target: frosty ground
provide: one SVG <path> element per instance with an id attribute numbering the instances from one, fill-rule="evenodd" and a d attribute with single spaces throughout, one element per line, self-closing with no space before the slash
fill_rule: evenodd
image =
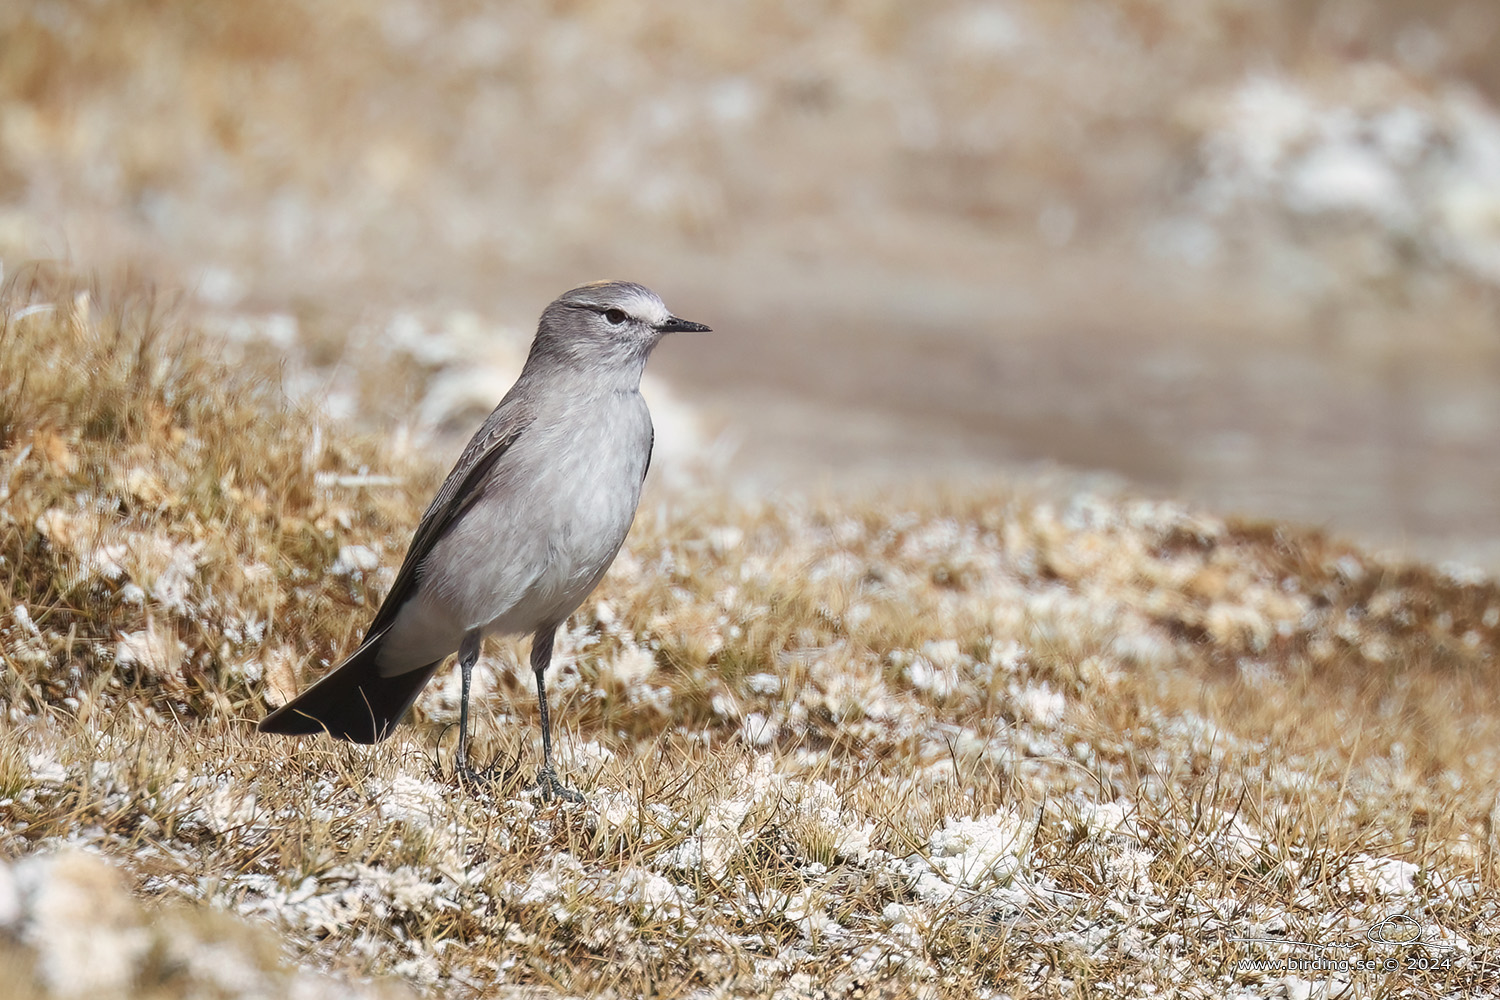
<path id="1" fill-rule="evenodd" d="M 1171 503 L 997 483 L 866 499 L 731 501 L 702 484 L 655 492 L 607 580 L 561 634 L 553 679 L 561 767 L 588 802 L 548 805 L 528 788 L 540 754 L 524 644 L 491 644 L 478 668 L 479 755 L 498 764 L 494 788 L 463 788 L 451 776 L 457 678 L 442 674 L 395 738 L 374 748 L 256 736 L 252 722 L 354 647 L 442 470 L 419 446 L 375 439 L 287 401 L 274 365 L 222 367 L 220 345 L 132 288 L 107 292 L 40 269 L 10 283 L 0 310 L 0 699 L 0 967 L 19 996 L 1041 996 L 1497 995 L 1495 651 L 1500 644 L 1500 587 L 1462 568 L 1395 564 L 1304 528 L 1215 518 Z"/>

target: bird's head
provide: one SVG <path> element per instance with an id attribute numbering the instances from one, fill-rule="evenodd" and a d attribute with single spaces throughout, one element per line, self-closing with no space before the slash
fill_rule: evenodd
<path id="1" fill-rule="evenodd" d="M 600 281 L 578 287 L 565 293 L 548 306 L 542 315 L 533 351 L 575 363 L 623 366 L 632 363 L 639 365 L 664 335 L 679 332 L 709 332 L 709 326 L 675 317 L 655 293 L 640 284 L 622 281 Z"/>

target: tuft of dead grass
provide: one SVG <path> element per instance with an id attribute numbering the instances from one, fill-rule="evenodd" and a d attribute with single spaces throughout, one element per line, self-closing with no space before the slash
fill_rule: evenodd
<path id="1" fill-rule="evenodd" d="M 0 598 L 6 609 L 7 663 L 3 692 L 13 720 L 62 705 L 83 720 L 128 698 L 156 717 L 259 714 L 264 691 L 284 699 L 301 665 L 335 660 L 358 635 L 349 612 L 370 602 L 372 581 L 338 557 L 350 546 L 397 552 L 414 502 L 402 485 L 407 470 L 388 469 L 376 440 L 349 434 L 326 435 L 318 414 L 288 404 L 272 371 L 237 372 L 213 361 L 215 346 L 174 316 L 172 303 L 152 291 L 129 287 L 117 294 L 32 268 L 7 282 L 0 348 L 6 359 L 0 402 L 3 513 L 0 517 Z M 365 490 L 357 484 L 373 469 L 388 470 L 399 485 Z"/>
<path id="2" fill-rule="evenodd" d="M 44 973 L 44 913 L 24 894 L 7 910 L 3 880 L 44 880 L 80 848 L 109 860 L 151 913 L 118 918 L 152 936 L 190 906 L 276 934 L 294 962 L 344 977 L 394 977 L 424 995 L 747 996 L 1054 996 L 1144 990 L 1214 996 L 1296 992 L 1326 979 L 1378 995 L 1495 994 L 1497 937 L 1495 652 L 1500 643 L 1500 589 L 1493 581 L 1419 565 L 1387 565 L 1352 546 L 1288 525 L 1220 520 L 1173 504 L 1085 494 L 1048 499 L 1015 485 L 854 501 L 780 499 L 749 507 L 708 496 L 648 504 L 609 578 L 561 636 L 554 685 L 563 766 L 589 797 L 584 807 L 544 805 L 529 794 L 537 734 L 521 648 L 493 643 L 477 669 L 480 744 L 507 776 L 490 790 L 461 790 L 446 773 L 457 680 L 440 677 L 395 738 L 374 748 L 258 737 L 250 721 L 353 646 L 395 564 L 437 473 L 280 396 L 274 372 L 218 364 L 213 342 L 142 290 L 33 270 L 10 280 L 0 305 L 0 678 L 0 857 L 0 916 L 8 962 L 38 997 L 67 993 Z M 193 977 L 149 973 L 127 934 L 121 995 L 187 996 Z M 1278 962 L 1296 950 L 1277 941 L 1313 942 L 1322 957 L 1375 963 L 1311 976 Z M 289 974 L 257 959 L 232 995 L 262 995 Z M 1417 924 L 1425 944 L 1393 944 L 1369 933 L 1395 914 Z"/>

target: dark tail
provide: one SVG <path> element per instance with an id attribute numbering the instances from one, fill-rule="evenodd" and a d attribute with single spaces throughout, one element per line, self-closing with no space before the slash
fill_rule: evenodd
<path id="1" fill-rule="evenodd" d="M 443 660 L 394 676 L 380 676 L 375 660 L 380 643 L 378 636 L 368 640 L 341 665 L 291 701 L 263 719 L 257 727 L 260 732 L 290 735 L 326 733 L 338 739 L 365 744 L 377 742 L 389 736 Z"/>

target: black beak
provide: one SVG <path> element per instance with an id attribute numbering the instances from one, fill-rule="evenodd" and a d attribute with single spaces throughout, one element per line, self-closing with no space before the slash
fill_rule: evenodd
<path id="1" fill-rule="evenodd" d="M 711 332 L 711 328 L 707 325 L 678 318 L 674 316 L 670 316 L 655 328 L 660 333 L 674 333 L 678 332 L 695 333 Z"/>

